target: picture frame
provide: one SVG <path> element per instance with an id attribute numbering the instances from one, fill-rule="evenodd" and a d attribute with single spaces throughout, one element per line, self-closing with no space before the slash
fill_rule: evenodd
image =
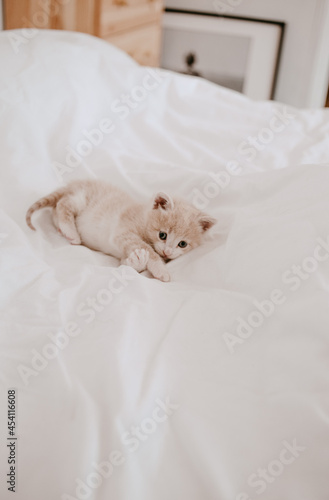
<path id="1" fill-rule="evenodd" d="M 284 23 L 271 21 L 229 16 L 222 16 L 217 14 L 170 9 L 166 9 L 163 18 L 163 37 L 161 66 L 166 69 L 202 77 L 221 85 L 241 92 L 252 99 L 264 100 L 273 98 L 282 44 L 284 28 Z"/>

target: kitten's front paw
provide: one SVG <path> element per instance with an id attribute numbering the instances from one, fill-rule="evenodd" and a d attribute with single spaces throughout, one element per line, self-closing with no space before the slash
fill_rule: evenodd
<path id="1" fill-rule="evenodd" d="M 171 279 L 170 274 L 166 271 L 165 271 L 161 273 L 158 274 L 160 275 L 154 276 L 155 278 L 160 280 L 164 282 L 169 282 Z"/>
<path id="2" fill-rule="evenodd" d="M 153 276 L 155 278 L 161 281 L 165 282 L 169 282 L 171 278 L 169 273 L 163 263 L 158 261 L 156 262 L 151 262 L 150 260 L 148 267 L 149 270 Z"/>
<path id="3" fill-rule="evenodd" d="M 125 264 L 134 268 L 137 272 L 141 272 L 145 270 L 149 259 L 149 253 L 147 250 L 143 249 L 135 249 L 124 262 Z"/>

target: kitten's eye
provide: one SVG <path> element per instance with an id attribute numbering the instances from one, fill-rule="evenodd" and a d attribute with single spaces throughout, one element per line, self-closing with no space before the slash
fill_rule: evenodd
<path id="1" fill-rule="evenodd" d="M 159 232 L 159 238 L 162 240 L 166 240 L 167 236 L 167 233 L 163 232 Z"/>
<path id="2" fill-rule="evenodd" d="M 187 242 L 183 241 L 180 241 L 178 245 L 179 247 L 184 248 L 187 246 Z"/>

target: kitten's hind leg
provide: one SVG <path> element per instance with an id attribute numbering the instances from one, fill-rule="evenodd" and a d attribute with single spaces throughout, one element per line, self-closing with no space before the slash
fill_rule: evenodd
<path id="1" fill-rule="evenodd" d="M 68 239 L 71 244 L 77 245 L 81 244 L 81 239 L 76 227 L 75 220 L 76 211 L 74 205 L 68 197 L 63 197 L 58 203 L 56 207 L 56 215 L 57 217 L 56 224 L 59 230 L 64 237 Z"/>
<path id="2" fill-rule="evenodd" d="M 55 228 L 59 231 L 60 231 L 58 223 L 58 218 L 56 210 L 56 208 L 55 206 L 52 210 L 52 217 Z"/>
<path id="3" fill-rule="evenodd" d="M 57 211 L 55 206 L 52 211 L 52 216 L 54 225 L 57 230 L 58 231 L 60 235 L 64 236 L 60 228 L 59 227 Z"/>

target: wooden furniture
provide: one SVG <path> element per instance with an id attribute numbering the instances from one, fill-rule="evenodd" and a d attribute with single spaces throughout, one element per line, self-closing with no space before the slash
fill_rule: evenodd
<path id="1" fill-rule="evenodd" d="M 88 33 L 102 38 L 124 50 L 142 65 L 158 66 L 160 61 L 161 33 L 161 17 L 163 9 L 163 0 L 3 0 L 4 12 L 4 29 L 26 28 L 49 29 L 63 29 Z"/>

